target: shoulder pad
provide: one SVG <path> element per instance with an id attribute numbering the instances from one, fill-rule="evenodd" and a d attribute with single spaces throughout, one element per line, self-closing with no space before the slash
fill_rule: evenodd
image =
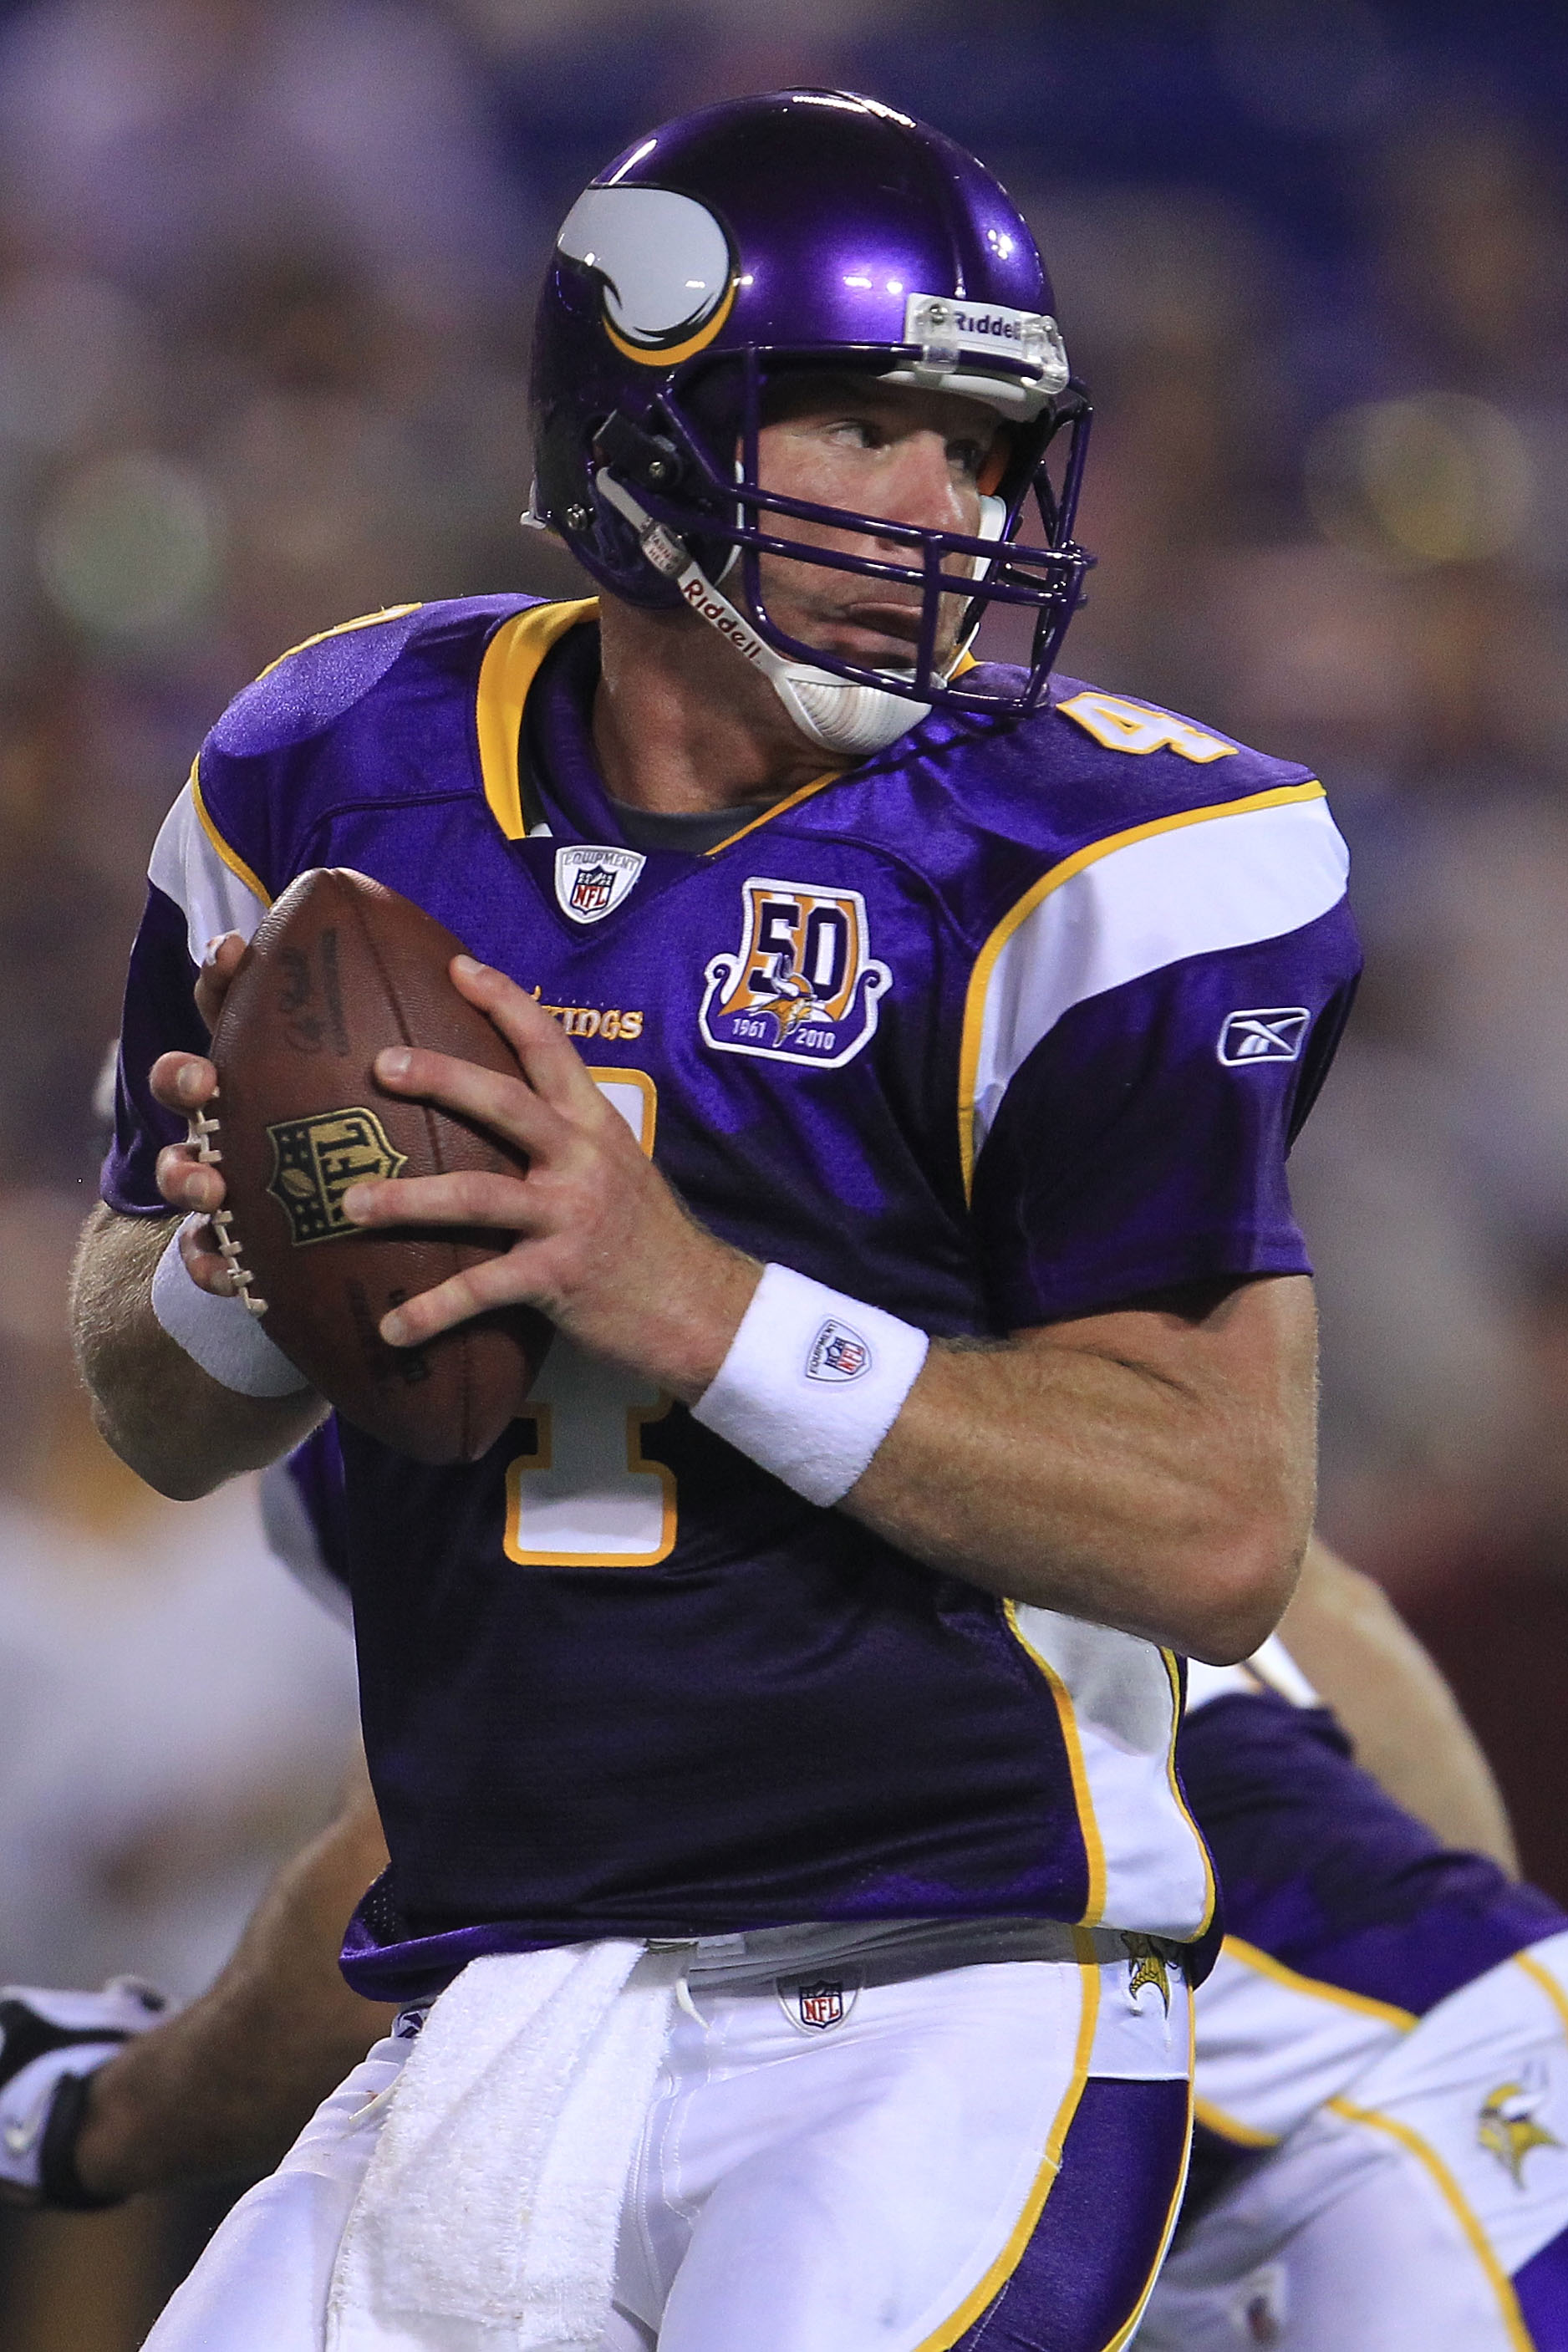
<path id="1" fill-rule="evenodd" d="M 1140 761 L 1164 755 L 1194 770 L 1214 769 L 1218 798 L 1228 798 L 1261 783 L 1294 782 L 1310 773 L 1302 767 L 1258 751 L 1209 726 L 1137 697 L 1115 693 L 1067 678 L 1058 678 L 1048 709 L 1049 719 L 1066 723 L 1081 745 L 1095 744 L 1110 753 Z"/>
<path id="2" fill-rule="evenodd" d="M 374 688 L 414 641 L 469 628 L 481 635 L 500 618 L 541 600 L 511 595 L 400 605 L 338 625 L 290 649 L 235 698 L 212 730 L 207 743 L 220 753 L 239 759 L 264 755 L 306 740 L 332 724 Z"/>

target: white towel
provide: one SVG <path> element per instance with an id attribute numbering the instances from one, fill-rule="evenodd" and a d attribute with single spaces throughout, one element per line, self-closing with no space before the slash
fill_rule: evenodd
<path id="1" fill-rule="evenodd" d="M 679 1958 L 622 1939 L 474 1960 L 434 2005 L 391 2094 L 388 2115 L 340 2246 L 329 2299 L 328 2352 L 584 2352 L 598 2344 L 609 2317 L 618 2226 L 624 2194 L 673 2018 Z"/>

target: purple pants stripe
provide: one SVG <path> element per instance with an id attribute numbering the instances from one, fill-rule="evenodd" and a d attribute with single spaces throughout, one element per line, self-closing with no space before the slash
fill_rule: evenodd
<path id="1" fill-rule="evenodd" d="M 1185 2160 L 1188 2131 L 1188 2093 L 1185 2082 L 1091 2078 L 1087 2084 L 1064 2145 L 1061 2168 L 1022 2257 L 994 2301 L 954 2346 L 953 2352 L 1106 2352 L 1136 2310 L 1155 2265 Z"/>
<path id="2" fill-rule="evenodd" d="M 1523 2318 L 1537 2352 L 1568 2352 L 1568 2230 L 1552 2239 L 1514 2273 L 1511 2283 Z"/>

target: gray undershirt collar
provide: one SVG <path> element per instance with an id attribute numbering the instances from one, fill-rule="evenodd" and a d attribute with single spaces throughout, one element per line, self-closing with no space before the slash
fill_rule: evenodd
<path id="1" fill-rule="evenodd" d="M 675 813 L 648 811 L 606 795 L 627 844 L 641 851 L 674 850 L 697 855 L 705 853 L 764 813 L 772 803 L 740 803 L 719 810 Z"/>

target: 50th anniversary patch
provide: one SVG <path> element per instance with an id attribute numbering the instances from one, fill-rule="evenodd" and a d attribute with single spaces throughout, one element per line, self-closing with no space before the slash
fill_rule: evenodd
<path id="1" fill-rule="evenodd" d="M 800 885 L 770 877 L 748 877 L 742 886 L 742 939 L 738 953 L 713 957 L 705 970 L 706 987 L 700 1015 L 702 1036 L 715 1049 L 825 1067 L 839 1066 L 861 1050 L 876 1030 L 879 1002 L 892 982 L 889 967 L 870 957 L 865 900 L 858 891 Z"/>

